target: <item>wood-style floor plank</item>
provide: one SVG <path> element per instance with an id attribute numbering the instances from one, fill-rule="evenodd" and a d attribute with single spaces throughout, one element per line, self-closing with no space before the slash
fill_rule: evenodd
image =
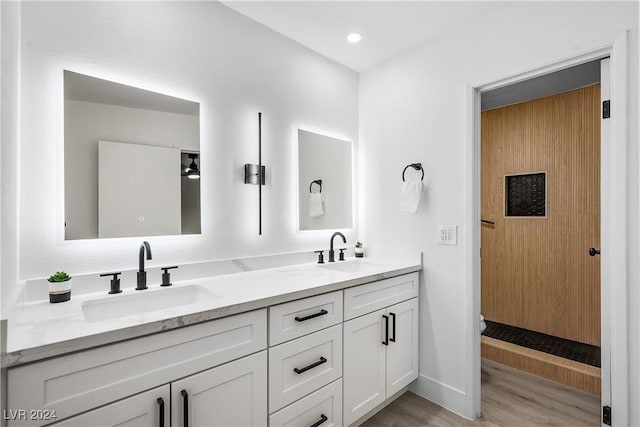
<path id="1" fill-rule="evenodd" d="M 484 359 L 482 365 L 482 417 L 474 421 L 470 421 L 447 410 L 411 392 L 406 393 L 367 421 L 362 426 L 369 427 L 439 426 L 445 427 L 456 426 L 576 426 L 584 427 L 600 425 L 600 397 Z"/>

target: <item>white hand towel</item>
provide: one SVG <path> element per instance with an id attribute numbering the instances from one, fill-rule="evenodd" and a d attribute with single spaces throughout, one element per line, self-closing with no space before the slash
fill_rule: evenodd
<path id="1" fill-rule="evenodd" d="M 324 201 L 324 196 L 319 192 L 315 193 L 310 193 L 309 206 L 309 217 L 318 217 L 323 215 L 323 206 L 322 202 Z"/>
<path id="2" fill-rule="evenodd" d="M 418 180 L 413 182 L 403 182 L 402 185 L 400 206 L 401 210 L 406 212 L 413 213 L 417 211 L 421 196 L 423 185 L 422 180 Z"/>

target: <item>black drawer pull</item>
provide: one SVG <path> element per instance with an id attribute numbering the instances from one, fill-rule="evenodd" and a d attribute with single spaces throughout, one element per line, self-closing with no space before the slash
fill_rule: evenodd
<path id="1" fill-rule="evenodd" d="M 164 400 L 161 398 L 157 398 L 157 402 L 159 406 L 159 427 L 163 427 L 165 426 L 164 419 L 165 412 L 164 407 Z"/>
<path id="2" fill-rule="evenodd" d="M 385 338 L 383 342 L 382 340 L 382 344 L 389 346 L 389 320 L 388 316 L 384 315 L 382 315 L 382 316 L 385 321 Z"/>
<path id="3" fill-rule="evenodd" d="M 306 316 L 302 317 L 297 317 L 296 315 L 295 319 L 296 321 L 301 322 L 317 317 L 322 316 L 328 314 L 328 311 L 323 309 L 320 312 Z"/>
<path id="4" fill-rule="evenodd" d="M 322 414 L 321 415 L 321 419 L 318 421 L 312 424 L 310 427 L 318 427 L 322 424 L 328 420 L 328 418 L 326 415 Z"/>
<path id="5" fill-rule="evenodd" d="M 327 359 L 323 357 L 320 357 L 320 360 L 302 368 L 294 368 L 294 372 L 298 374 L 301 374 L 309 370 L 327 362 Z"/>
<path id="6" fill-rule="evenodd" d="M 183 400 L 183 427 L 188 427 L 188 408 L 189 410 L 188 401 L 188 395 L 187 391 L 183 389 L 181 393 Z"/>
<path id="7" fill-rule="evenodd" d="M 390 340 L 388 341 L 395 342 L 396 342 L 396 317 L 395 313 L 389 313 L 389 314 L 392 318 L 393 321 L 392 330 L 393 337 L 388 339 Z"/>

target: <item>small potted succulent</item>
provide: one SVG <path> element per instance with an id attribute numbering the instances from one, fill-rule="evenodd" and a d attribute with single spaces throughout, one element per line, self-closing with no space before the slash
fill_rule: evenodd
<path id="1" fill-rule="evenodd" d="M 48 278 L 49 286 L 49 295 L 50 303 L 55 303 L 69 301 L 71 296 L 72 278 L 71 276 L 64 272 L 57 272 Z"/>
<path id="2" fill-rule="evenodd" d="M 364 252 L 363 243 L 359 241 L 357 241 L 355 245 L 355 257 L 357 258 L 361 258 L 364 256 Z"/>

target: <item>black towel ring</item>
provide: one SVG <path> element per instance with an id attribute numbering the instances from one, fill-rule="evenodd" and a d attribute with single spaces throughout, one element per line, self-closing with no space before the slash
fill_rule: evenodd
<path id="1" fill-rule="evenodd" d="M 314 183 L 319 185 L 320 189 L 319 191 L 321 194 L 322 190 L 322 181 L 323 180 L 319 179 L 311 182 L 310 185 L 309 190 L 311 194 L 312 192 L 312 186 Z"/>
<path id="2" fill-rule="evenodd" d="M 410 167 L 414 168 L 417 171 L 421 171 L 422 173 L 421 181 L 425 180 L 424 179 L 424 170 L 421 163 L 414 163 L 407 165 L 404 169 L 402 173 L 402 177 L 403 183 L 405 180 L 405 176 L 404 176 L 407 169 Z"/>

